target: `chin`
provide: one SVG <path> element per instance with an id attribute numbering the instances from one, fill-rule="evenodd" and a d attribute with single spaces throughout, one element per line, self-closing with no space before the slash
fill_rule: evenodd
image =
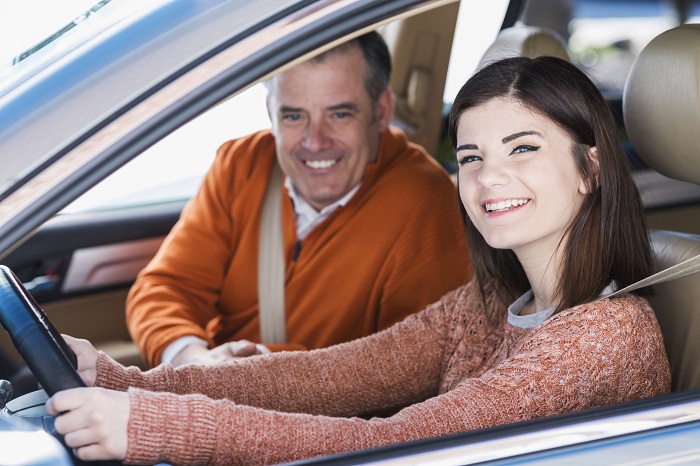
<path id="1" fill-rule="evenodd" d="M 491 237 L 489 238 L 485 237 L 486 243 L 491 247 L 495 249 L 503 250 L 507 250 L 517 248 L 520 242 L 513 238 L 497 237 Z"/>

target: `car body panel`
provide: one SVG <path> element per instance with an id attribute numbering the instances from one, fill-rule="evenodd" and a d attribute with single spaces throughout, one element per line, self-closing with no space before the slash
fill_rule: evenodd
<path id="1" fill-rule="evenodd" d="M 414 465 L 451 466 L 474 464 L 563 464 L 568 461 L 574 464 L 595 464 L 594 460 L 605 458 L 604 464 L 660 464 L 671 459 L 673 464 L 681 464 L 685 460 L 691 463 L 696 460 L 698 449 L 694 442 L 685 442 L 685 438 L 692 437 L 700 428 L 700 391 L 693 390 L 596 409 L 528 421 L 403 444 L 289 463 L 296 465 L 312 465 L 321 464 L 332 466 L 359 464 L 390 466 L 408 464 Z M 669 437 L 680 444 L 669 449 Z M 649 445 L 657 445 L 657 451 L 649 450 Z"/>

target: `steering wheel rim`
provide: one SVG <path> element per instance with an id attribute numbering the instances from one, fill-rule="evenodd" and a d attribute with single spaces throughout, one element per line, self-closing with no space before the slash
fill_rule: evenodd
<path id="1" fill-rule="evenodd" d="M 53 396 L 57 391 L 86 386 L 78 373 L 76 356 L 36 302 L 9 268 L 0 264 L 0 322 L 10 336 L 16 349 L 48 395 Z"/>

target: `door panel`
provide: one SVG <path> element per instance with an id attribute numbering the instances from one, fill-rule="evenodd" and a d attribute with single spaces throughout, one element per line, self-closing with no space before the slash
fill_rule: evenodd
<path id="1" fill-rule="evenodd" d="M 179 217 L 184 201 L 156 205 L 89 213 L 64 215 L 58 216 L 48 222 L 3 261 L 25 284 L 59 331 L 80 338 L 88 339 L 97 347 L 124 364 L 143 365 L 138 351 L 131 341 L 125 322 L 125 302 L 128 291 L 136 276 L 157 251 L 162 241 Z M 7 335 L 3 333 L 0 337 L 0 347 L 19 360 Z"/>

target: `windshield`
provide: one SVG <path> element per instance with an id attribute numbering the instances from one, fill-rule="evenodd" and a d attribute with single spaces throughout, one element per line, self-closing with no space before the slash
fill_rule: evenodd
<path id="1" fill-rule="evenodd" d="M 103 0 L 93 6 L 94 0 L 71 0 L 59 2 L 51 2 L 46 0 L 11 4 L 3 16 L 2 22 L 5 23 L 0 31 L 1 59 L 4 65 L 14 65 L 27 58 L 60 37 L 96 12 L 111 0 Z M 27 15 L 26 11 L 41 11 L 42 15 Z"/>
<path id="2" fill-rule="evenodd" d="M 128 0 L 62 0 L 58 2 L 51 0 L 28 0 L 21 2 L 7 2 L 0 17 L 0 96 L 7 93 L 22 82 L 116 23 L 132 12 L 140 2 Z M 119 8 L 103 8 L 110 3 L 119 4 Z"/>

